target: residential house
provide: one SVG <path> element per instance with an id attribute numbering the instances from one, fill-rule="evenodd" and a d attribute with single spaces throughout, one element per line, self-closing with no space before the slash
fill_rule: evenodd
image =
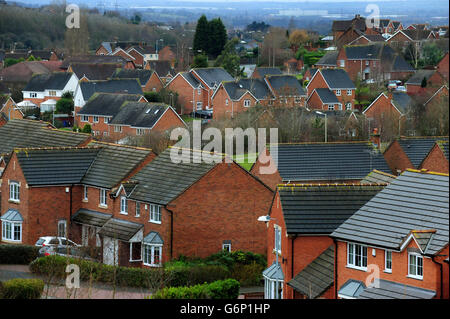
<path id="1" fill-rule="evenodd" d="M 64 93 L 69 92 L 74 93 L 78 87 L 78 78 L 74 73 L 60 72 L 55 72 L 50 74 L 40 74 L 33 76 L 22 91 L 24 101 L 28 101 L 40 108 L 41 113 L 49 111 L 55 110 L 57 101 L 61 98 Z"/>
<path id="2" fill-rule="evenodd" d="M 420 168 L 422 163 L 430 152 L 437 141 L 448 141 L 448 137 L 400 137 L 392 142 L 386 149 L 383 154 L 386 161 L 393 173 L 398 175 L 407 169 L 416 169 Z M 448 161 L 443 160 L 439 162 L 434 163 L 434 169 L 439 172 L 444 171 L 448 168 Z"/>
<path id="3" fill-rule="evenodd" d="M 433 40 L 437 38 L 436 34 L 431 30 L 406 29 L 404 30 L 400 30 L 396 32 L 390 37 L 385 41 L 392 45 L 403 45 L 406 43 L 417 43 L 422 41 Z"/>
<path id="4" fill-rule="evenodd" d="M 365 32 L 366 30 L 366 23 L 365 18 L 362 17 L 358 14 L 356 14 L 354 18 L 350 20 L 334 20 L 332 24 L 332 32 L 335 43 L 339 43 L 338 42 L 341 37 L 346 31 L 350 29 L 357 30 L 361 32 Z"/>
<path id="5" fill-rule="evenodd" d="M 173 66 L 176 60 L 176 55 L 173 51 L 170 46 L 164 46 L 158 53 L 158 60 L 163 61 L 168 61 Z"/>
<path id="6" fill-rule="evenodd" d="M 348 43 L 345 44 L 348 45 L 367 45 L 376 42 L 384 42 L 385 40 L 385 38 L 380 34 L 361 34 L 361 35 L 352 41 Z"/>
<path id="7" fill-rule="evenodd" d="M 0 81 L 7 85 L 11 88 L 18 88 L 22 89 L 31 79 L 34 75 L 41 74 L 49 74 L 60 70 L 61 61 L 25 61 L 13 65 L 4 69 L 0 70 Z"/>
<path id="8" fill-rule="evenodd" d="M 180 72 L 165 86 L 170 90 L 178 93 L 178 101 L 181 106 L 181 114 L 189 114 L 194 111 L 205 110 L 212 110 L 212 97 L 219 86 L 224 81 L 233 81 L 234 79 L 231 75 L 222 68 L 213 67 L 215 68 L 197 68 L 193 69 L 188 72 Z"/>
<path id="9" fill-rule="evenodd" d="M 135 68 L 134 62 L 126 59 L 118 55 L 117 56 L 105 55 L 79 55 L 75 56 L 72 56 L 65 58 L 60 67 L 62 71 L 67 71 L 67 70 L 71 64 L 76 64 L 80 63 L 89 64 L 120 64 L 119 68 L 131 69 Z"/>
<path id="10" fill-rule="evenodd" d="M 177 74 L 174 69 L 172 64 L 168 61 L 148 61 L 145 65 L 144 69 L 154 71 L 163 82 L 165 84 L 166 84 Z"/>
<path id="11" fill-rule="evenodd" d="M 260 179 L 273 189 L 275 189 L 277 184 L 284 183 L 318 184 L 329 183 L 358 183 L 364 178 L 374 169 L 388 173 L 392 173 L 387 162 L 377 147 L 370 142 L 364 141 L 360 142 L 303 143 L 291 144 L 271 144 L 259 154 L 250 171 L 254 175 Z"/>
<path id="12" fill-rule="evenodd" d="M 300 82 L 295 76 L 291 75 L 266 75 L 264 79 L 268 86 L 273 97 L 274 97 L 272 105 L 276 106 L 287 107 L 304 107 L 305 105 L 307 95 Z"/>
<path id="13" fill-rule="evenodd" d="M 439 73 L 445 78 L 446 82 L 450 81 L 449 80 L 449 52 L 447 52 L 438 64 L 436 68 Z"/>
<path id="14" fill-rule="evenodd" d="M 287 74 L 298 74 L 304 67 L 303 61 L 302 60 L 298 60 L 294 58 L 292 58 L 284 62 L 284 64 L 283 64 L 286 69 Z"/>
<path id="15" fill-rule="evenodd" d="M 334 299 L 334 249 L 333 240 L 328 236 L 382 189 L 385 184 L 369 184 L 363 185 L 353 184 L 322 184 L 318 185 L 302 184 L 279 184 L 277 188 L 269 215 L 270 219 L 267 224 L 267 264 L 271 265 L 263 272 L 265 283 L 265 298 L 270 299 L 327 298 Z"/>
<path id="16" fill-rule="evenodd" d="M 278 68 L 274 67 L 256 67 L 253 72 L 251 76 L 251 78 L 257 79 L 256 78 L 264 79 L 266 77 L 264 76 L 277 75 L 282 75 L 282 71 Z"/>
<path id="17" fill-rule="evenodd" d="M 413 170 L 406 170 L 339 226 L 330 236 L 334 239 L 335 261 L 335 295 L 342 299 L 416 299 L 449 298 L 448 266 L 443 262 L 449 256 L 448 218 L 449 176 L 445 174 Z"/>
<path id="18" fill-rule="evenodd" d="M 17 105 L 11 96 L 4 96 L 0 95 L 0 114 L 1 114 L 7 119 L 5 120 L 16 119 L 23 119 L 24 117 L 24 113 L 23 113 L 21 108 L 17 106 Z"/>
<path id="19" fill-rule="evenodd" d="M 96 51 L 96 55 L 104 56 L 109 55 L 111 55 L 115 50 L 115 49 L 119 47 L 125 50 L 133 46 L 143 46 L 147 44 L 145 42 L 129 41 L 120 41 L 108 42 L 106 41 L 101 43 L 99 47 Z"/>
<path id="20" fill-rule="evenodd" d="M 334 110 L 353 110 L 355 107 L 355 93 L 356 87 L 345 70 L 341 69 L 319 69 L 313 76 L 306 86 L 306 88 L 308 99 L 307 104 L 309 109 Z"/>
<path id="21" fill-rule="evenodd" d="M 308 68 L 305 72 L 303 78 L 303 83 L 306 84 L 311 80 L 315 73 L 318 69 L 316 68 Z"/>
<path id="22" fill-rule="evenodd" d="M 425 169 L 425 170 L 449 174 L 449 144 L 448 140 L 440 140 L 435 142 L 435 144 L 424 159 L 418 168 L 421 170 Z"/>
<path id="23" fill-rule="evenodd" d="M 428 109 L 432 107 L 443 105 L 447 105 L 448 103 L 449 91 L 447 86 L 445 85 L 444 85 L 439 88 L 427 99 L 426 100 L 424 104 L 425 108 Z"/>
<path id="24" fill-rule="evenodd" d="M 340 51 L 329 51 L 316 62 L 315 67 L 320 69 L 329 68 L 337 68 L 337 59 L 339 52 Z"/>
<path id="25" fill-rule="evenodd" d="M 95 136 L 110 136 L 110 132 L 111 128 L 109 124 L 114 116 L 118 113 L 120 109 L 126 101 L 139 102 L 147 102 L 144 96 L 137 94 L 104 93 L 94 93 L 83 107 L 77 110 L 75 120 L 78 126 L 82 129 L 88 122 L 91 127 L 92 131 Z"/>
<path id="26" fill-rule="evenodd" d="M 222 82 L 212 97 L 214 113 L 213 114 L 213 118 L 230 117 L 234 117 L 234 115 L 256 105 L 260 105 L 264 106 L 273 105 L 273 96 L 265 80 L 263 79 L 241 79 L 238 81 Z"/>
<path id="27" fill-rule="evenodd" d="M 384 172 L 375 169 L 367 175 L 364 179 L 360 181 L 360 184 L 390 184 L 397 176 Z"/>
<path id="28" fill-rule="evenodd" d="M 112 77 L 116 69 L 121 67 L 121 64 L 113 63 L 73 63 L 68 66 L 67 72 L 72 72 L 76 74 L 77 78 L 81 81 L 95 81 L 106 80 Z"/>
<path id="29" fill-rule="evenodd" d="M 119 79 L 137 79 L 142 87 L 142 92 L 159 92 L 163 88 L 164 84 L 156 72 L 147 70 L 137 69 L 132 70 L 128 69 L 117 69 L 112 76 L 112 78 Z"/>
<path id="30" fill-rule="evenodd" d="M 340 49 L 338 54 L 336 63 L 337 67 L 345 69 L 352 80 L 354 81 L 358 78 L 364 81 L 370 80 L 373 81 L 383 81 L 391 79 L 405 79 L 414 74 L 415 70 L 401 55 L 397 53 L 388 45 L 381 43 L 376 43 L 368 45 L 346 46 Z"/>
<path id="31" fill-rule="evenodd" d="M 159 55 L 155 48 L 148 46 L 131 46 L 125 51 L 135 59 L 135 63 L 138 68 L 142 68 L 150 61 L 156 61 L 159 59 Z"/>
<path id="32" fill-rule="evenodd" d="M 111 79 L 104 81 L 98 81 L 80 82 L 74 94 L 74 103 L 75 115 L 86 103 L 95 93 L 113 93 L 130 94 L 134 94 L 143 95 L 142 87 L 139 82 L 135 79 Z"/>
<path id="33" fill-rule="evenodd" d="M 434 69 L 429 70 L 427 69 L 423 69 L 421 70 L 417 70 L 415 74 L 410 77 L 405 83 L 405 86 L 408 94 L 415 95 L 427 94 L 425 93 L 430 89 L 428 88 L 433 88 L 440 87 L 446 83 L 446 79 L 438 70 Z"/>
<path id="34" fill-rule="evenodd" d="M 371 126 L 382 130 L 385 124 L 396 127 L 400 130 L 405 124 L 409 117 L 411 117 L 415 102 L 409 95 L 404 92 L 390 92 L 384 93 L 383 91 L 362 113 L 367 119 L 371 121 Z"/>

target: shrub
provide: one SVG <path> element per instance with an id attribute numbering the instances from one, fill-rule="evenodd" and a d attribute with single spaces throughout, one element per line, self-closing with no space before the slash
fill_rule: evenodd
<path id="1" fill-rule="evenodd" d="M 38 257 L 38 254 L 40 247 L 33 246 L 29 245 L 20 245 L 4 244 L 0 244 L 0 264 L 22 264 L 24 265 L 28 264 Z"/>
<path id="2" fill-rule="evenodd" d="M 186 286 L 190 286 L 198 284 L 213 282 L 213 281 L 225 279 L 230 277 L 230 272 L 226 267 L 217 265 L 197 265 L 193 266 L 180 266 L 168 268 L 166 270 L 167 275 L 169 279 L 168 285 L 173 287 Z"/>
<path id="3" fill-rule="evenodd" d="M 39 279 L 27 279 L 17 278 L 15 279 L 9 280 L 3 283 L 0 294 L 2 299 L 38 299 L 40 298 L 44 288 L 44 282 Z"/>
<path id="4" fill-rule="evenodd" d="M 152 295 L 152 299 L 234 299 L 238 298 L 240 286 L 239 282 L 233 279 L 227 279 L 225 280 L 221 280 L 194 286 L 174 287 L 160 289 L 156 293 Z"/>
<path id="5" fill-rule="evenodd" d="M 257 286 L 261 284 L 262 277 L 262 273 L 266 267 L 261 265 L 255 262 L 249 265 L 236 265 L 233 269 L 231 274 L 231 278 L 238 280 L 242 286 Z"/>

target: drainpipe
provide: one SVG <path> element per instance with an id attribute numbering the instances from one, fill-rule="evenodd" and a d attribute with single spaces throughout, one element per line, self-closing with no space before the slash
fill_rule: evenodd
<path id="1" fill-rule="evenodd" d="M 438 265 L 439 265 L 440 271 L 440 294 L 439 299 L 443 299 L 443 268 L 442 264 L 436 261 L 435 258 L 437 256 L 433 255 L 432 254 L 431 258 L 434 263 Z"/>
<path id="2" fill-rule="evenodd" d="M 73 207 L 72 203 L 73 199 L 73 184 L 72 186 L 71 184 L 69 193 L 70 199 L 70 207 L 69 212 L 70 214 L 69 221 L 68 225 L 70 226 L 69 228 L 70 230 L 68 232 L 70 236 L 68 237 L 71 238 L 72 238 L 72 215 Z"/>
<path id="3" fill-rule="evenodd" d="M 167 206 L 166 205 L 166 209 L 170 214 L 170 251 L 170 260 L 172 260 L 173 256 L 173 211 L 167 208 Z"/>
<path id="4" fill-rule="evenodd" d="M 297 237 L 297 235 L 294 235 L 291 240 L 291 281 L 294 277 L 294 242 Z M 293 289 L 293 294 L 295 294 L 295 292 Z"/>
<path id="5" fill-rule="evenodd" d="M 337 298 L 338 294 L 338 262 L 337 258 L 338 254 L 338 244 L 336 240 L 337 239 L 333 239 L 334 244 L 335 248 L 334 265 L 334 299 L 339 299 Z"/>

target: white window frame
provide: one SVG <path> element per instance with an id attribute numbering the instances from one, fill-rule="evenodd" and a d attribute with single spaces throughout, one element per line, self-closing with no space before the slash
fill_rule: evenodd
<path id="1" fill-rule="evenodd" d="M 2 221 L 2 240 L 6 241 L 15 242 L 22 242 L 22 222 L 14 222 L 3 220 Z M 15 239 L 15 228 L 18 227 L 19 229 L 19 239 Z"/>
<path id="2" fill-rule="evenodd" d="M 278 255 L 281 255 L 282 250 L 281 241 L 281 227 L 277 225 L 274 225 L 274 249 L 273 251 L 278 253 Z"/>
<path id="3" fill-rule="evenodd" d="M 367 246 L 358 244 L 351 243 L 347 243 L 347 267 L 355 269 L 367 271 Z M 360 265 L 357 265 L 357 248 L 360 249 L 360 256 L 359 261 Z M 365 252 L 365 259 L 364 256 L 364 250 Z M 365 260 L 365 267 L 364 264 L 364 258 Z M 351 249 L 352 253 L 349 253 Z"/>
<path id="4" fill-rule="evenodd" d="M 202 110 L 203 105 L 202 102 L 197 102 L 196 105 L 196 110 Z"/>
<path id="5" fill-rule="evenodd" d="M 108 117 L 104 117 L 104 122 L 105 124 L 109 124 L 109 118 Z"/>
<path id="6" fill-rule="evenodd" d="M 384 272 L 388 273 L 392 273 L 392 251 L 390 250 L 385 250 L 385 267 Z M 391 265 L 388 265 L 389 264 Z"/>
<path id="7" fill-rule="evenodd" d="M 31 92 L 30 94 L 29 92 L 29 97 L 32 98 L 37 98 L 37 93 L 35 92 Z"/>
<path id="8" fill-rule="evenodd" d="M 423 278 L 423 256 L 417 253 L 408 253 L 408 277 L 422 280 Z M 411 271 L 411 266 L 413 266 L 411 263 L 411 258 L 412 256 L 415 260 L 415 269 L 413 274 Z M 418 260 L 421 260 L 421 265 L 419 266 Z M 420 269 L 421 267 L 421 274 L 417 274 L 420 272 L 418 270 Z"/>
<path id="9" fill-rule="evenodd" d="M 136 133 L 138 136 L 146 134 L 145 133 L 145 129 L 137 128 L 136 131 Z"/>
<path id="10" fill-rule="evenodd" d="M 162 217 L 161 210 L 161 206 L 159 205 L 153 204 L 149 204 L 149 222 L 160 224 L 161 224 Z"/>
<path id="11" fill-rule="evenodd" d="M 244 102 L 244 107 L 250 107 L 251 105 L 251 100 L 247 99 L 245 99 Z"/>
<path id="12" fill-rule="evenodd" d="M 107 207 L 107 190 L 105 189 L 100 189 L 100 202 L 99 206 L 103 207 Z"/>
<path id="13" fill-rule="evenodd" d="M 222 246 L 222 251 L 225 250 L 228 252 L 231 252 L 231 243 L 223 243 Z"/>
<path id="14" fill-rule="evenodd" d="M 119 133 L 123 132 L 122 131 L 122 126 L 118 125 L 115 125 L 114 128 L 114 132 Z"/>
<path id="15" fill-rule="evenodd" d="M 264 299 L 283 299 L 283 283 L 285 282 L 278 280 L 273 280 L 266 277 L 265 276 L 265 281 L 264 290 L 265 288 L 264 295 Z"/>
<path id="16" fill-rule="evenodd" d="M 297 103 L 301 103 L 301 97 L 296 96 L 294 99 L 294 103 L 299 104 Z"/>
<path id="17" fill-rule="evenodd" d="M 333 104 L 328 104 L 328 110 L 330 111 L 335 110 L 335 105 Z"/>
<path id="18" fill-rule="evenodd" d="M 81 115 L 81 122 L 89 122 L 89 116 L 85 115 Z"/>
<path id="19" fill-rule="evenodd" d="M 201 88 L 197 88 L 197 95 L 201 95 Z"/>
<path id="20" fill-rule="evenodd" d="M 99 117 L 97 116 L 93 116 L 93 123 L 99 123 Z"/>
<path id="21" fill-rule="evenodd" d="M 229 99 L 227 98 L 226 97 L 225 104 L 226 105 L 228 106 L 229 104 Z"/>
<path id="22" fill-rule="evenodd" d="M 18 182 L 11 181 L 9 185 L 9 200 L 15 202 L 19 203 L 20 201 L 20 183 Z"/>
<path id="23" fill-rule="evenodd" d="M 57 92 L 54 90 L 50 90 L 49 92 L 49 96 L 56 97 L 57 96 Z"/>
<path id="24" fill-rule="evenodd" d="M 368 60 L 365 61 L 365 66 L 369 66 L 370 65 L 370 61 Z"/>
<path id="25" fill-rule="evenodd" d="M 140 205 L 141 203 L 136 201 L 135 216 L 136 217 L 140 217 L 140 209 L 141 211 Z"/>
<path id="26" fill-rule="evenodd" d="M 340 67 L 345 67 L 345 60 L 341 59 L 340 61 L 339 59 L 339 63 Z"/>
<path id="27" fill-rule="evenodd" d="M 84 186 L 83 193 L 83 199 L 84 201 L 88 201 L 88 187 L 86 186 Z"/>
<path id="28" fill-rule="evenodd" d="M 145 242 L 142 246 L 142 251 L 143 249 L 142 256 L 143 264 L 147 266 L 156 267 L 161 267 L 162 263 L 162 245 L 150 244 L 145 244 Z M 159 251 L 159 260 L 156 264 L 155 262 L 155 251 Z"/>
<path id="29" fill-rule="evenodd" d="M 346 110 L 352 110 L 352 103 L 351 102 L 347 102 L 346 105 Z"/>
<path id="30" fill-rule="evenodd" d="M 352 95 L 352 91 L 353 90 L 349 89 L 347 91 L 347 96 L 351 96 Z"/>
<path id="31" fill-rule="evenodd" d="M 143 252 L 142 245 L 141 243 L 141 249 L 140 258 L 138 259 L 133 259 L 132 252 L 133 252 L 132 245 L 135 244 L 140 243 L 138 242 L 130 242 L 130 256 L 129 261 L 131 262 L 142 261 L 143 255 L 142 257 Z"/>
<path id="32" fill-rule="evenodd" d="M 337 97 L 338 96 L 341 96 L 341 90 L 339 89 L 337 89 L 335 93 Z"/>
<path id="33" fill-rule="evenodd" d="M 128 201 L 126 196 L 121 196 L 120 201 L 120 214 L 127 215 L 128 215 Z"/>
<path id="34" fill-rule="evenodd" d="M 58 223 L 58 237 L 61 237 L 66 238 L 67 232 L 67 221 L 65 220 L 59 220 Z M 63 235 L 60 231 L 60 228 L 62 224 L 64 227 L 64 232 Z"/>

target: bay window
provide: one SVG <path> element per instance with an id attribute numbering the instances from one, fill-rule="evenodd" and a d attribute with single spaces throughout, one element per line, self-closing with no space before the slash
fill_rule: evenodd
<path id="1" fill-rule="evenodd" d="M 154 245 L 144 244 L 143 247 L 143 261 L 144 265 L 151 266 L 161 266 L 162 249 L 162 245 Z"/>
<path id="2" fill-rule="evenodd" d="M 12 222 L 4 220 L 2 220 L 2 239 L 5 240 L 10 241 L 21 242 L 22 240 L 22 223 L 20 222 Z"/>

